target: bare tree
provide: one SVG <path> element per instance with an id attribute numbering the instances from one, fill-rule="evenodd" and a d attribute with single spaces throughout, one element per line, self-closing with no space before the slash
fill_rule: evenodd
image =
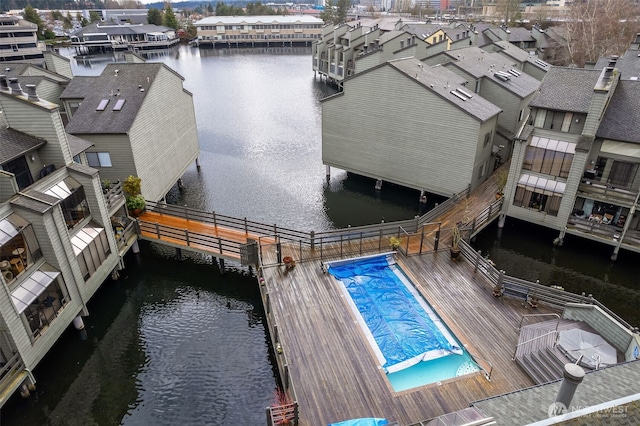
<path id="1" fill-rule="evenodd" d="M 600 56 L 619 55 L 625 52 L 637 33 L 637 21 L 629 18 L 638 16 L 638 6 L 634 0 L 585 0 L 581 2 L 574 2 L 569 10 L 566 23 L 567 52 L 568 56 L 564 62 L 568 65 L 583 67 L 586 62 L 595 62 Z"/>
<path id="2" fill-rule="evenodd" d="M 517 16 L 520 16 L 520 12 L 519 8 L 520 2 L 519 0 L 495 0 L 495 6 L 496 14 L 508 24 L 511 21 L 515 21 Z"/>

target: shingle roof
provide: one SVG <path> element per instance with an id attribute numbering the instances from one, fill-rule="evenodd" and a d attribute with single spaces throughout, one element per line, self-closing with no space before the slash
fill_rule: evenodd
<path id="1" fill-rule="evenodd" d="M 497 424 L 510 425 L 514 426 L 528 424 L 547 419 L 549 407 L 555 400 L 561 385 L 561 380 L 542 385 L 472 403 L 471 405 L 479 409 L 486 415 L 494 418 Z M 608 402 L 638 393 L 637 384 L 640 380 L 640 361 L 634 361 L 603 369 L 588 372 L 578 386 L 570 405 L 574 407 L 588 407 Z M 637 424 L 631 422 L 625 424 Z"/>
<path id="2" fill-rule="evenodd" d="M 70 134 L 67 134 L 67 138 L 72 156 L 76 156 L 85 151 L 95 144 L 86 140 Z"/>
<path id="3" fill-rule="evenodd" d="M 61 95 L 61 99 L 82 99 L 82 103 L 70 120 L 66 127 L 67 133 L 74 134 L 99 133 L 124 133 L 128 132 L 136 117 L 137 113 L 156 77 L 161 68 L 166 66 L 160 63 L 120 63 L 122 64 L 108 64 L 100 76 L 90 77 L 74 78 Z M 119 100 L 125 100 L 120 111 L 113 110 Z M 103 110 L 97 110 L 103 100 L 108 102 Z"/>
<path id="4" fill-rule="evenodd" d="M 387 62 L 387 64 L 395 68 L 413 80 L 417 81 L 427 89 L 439 95 L 447 101 L 480 120 L 484 122 L 502 111 L 499 107 L 486 100 L 463 85 L 466 80 L 444 67 L 439 66 L 431 67 L 414 58 L 406 58 Z M 450 92 L 457 89 L 473 95 L 470 99 L 464 100 Z"/>
<path id="5" fill-rule="evenodd" d="M 535 95 L 530 103 L 530 107 L 539 107 L 554 110 L 587 113 L 590 105 L 593 94 L 594 88 L 599 77 L 601 71 L 594 70 L 575 68 L 551 67 L 543 79 L 539 92 Z"/>
<path id="6" fill-rule="evenodd" d="M 452 66 L 456 67 L 471 75 L 475 78 L 486 78 L 491 80 L 500 86 L 522 98 L 529 96 L 538 89 L 540 85 L 540 81 L 517 69 L 517 64 L 500 54 L 488 52 L 478 47 L 474 46 L 445 52 L 445 54 L 455 59 L 447 64 L 447 67 Z M 510 76 L 509 80 L 505 81 L 496 77 L 495 73 L 499 71 L 508 73 L 515 68 L 514 75 Z"/>
<path id="7" fill-rule="evenodd" d="M 640 80 L 640 52 L 636 47 L 628 50 L 616 62 L 615 66 L 620 72 L 620 80 Z M 605 57 L 600 57 L 593 68 L 596 69 L 601 70 L 609 64 L 609 58 Z"/>
<path id="8" fill-rule="evenodd" d="M 316 17 L 308 15 L 285 15 L 283 16 L 271 15 L 265 16 L 213 16 L 204 18 L 194 23 L 195 26 L 204 25 L 226 24 L 241 23 L 253 24 L 262 23 L 270 24 L 274 22 L 281 23 L 294 23 L 298 22 L 303 23 L 324 23 L 324 21 Z M 363 26 L 366 26 L 363 22 Z"/>
<path id="9" fill-rule="evenodd" d="M 634 142 L 640 144 L 640 110 L 638 106 L 640 98 L 640 81 L 621 80 L 618 83 L 598 129 L 595 135 L 598 137 L 628 142 Z"/>
<path id="10" fill-rule="evenodd" d="M 13 129 L 4 127 L 5 128 L 0 128 L 0 164 L 4 164 L 28 153 L 46 144 L 46 140 L 29 135 Z"/>
<path id="11" fill-rule="evenodd" d="M 509 42 L 514 43 L 526 41 L 535 41 L 530 31 L 523 27 L 512 27 L 508 28 L 509 34 Z"/>
<path id="12" fill-rule="evenodd" d="M 550 68 L 550 64 L 538 58 L 537 56 L 529 54 L 530 53 L 516 46 L 509 42 L 505 41 L 498 41 L 493 43 L 502 49 L 496 53 L 499 53 L 508 56 L 521 63 L 530 63 L 536 67 L 546 71 Z"/>

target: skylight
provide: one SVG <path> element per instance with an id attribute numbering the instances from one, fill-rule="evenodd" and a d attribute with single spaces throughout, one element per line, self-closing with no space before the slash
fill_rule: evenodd
<path id="1" fill-rule="evenodd" d="M 125 102 L 125 99 L 118 99 L 114 107 L 113 106 L 113 111 L 120 111 L 122 108 Z"/>
<path id="2" fill-rule="evenodd" d="M 109 99 L 105 99 L 101 100 L 97 108 L 96 107 L 96 111 L 101 111 L 105 110 L 106 107 L 109 102 Z"/>

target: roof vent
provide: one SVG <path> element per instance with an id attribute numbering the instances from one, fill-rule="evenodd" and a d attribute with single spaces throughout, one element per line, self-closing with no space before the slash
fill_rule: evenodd
<path id="1" fill-rule="evenodd" d="M 12 77 L 14 78 L 9 78 L 9 86 L 11 89 L 13 94 L 18 95 L 22 95 L 23 93 L 20 85 L 18 81 L 18 78 Z"/>
<path id="2" fill-rule="evenodd" d="M 11 71 L 11 68 L 10 67 L 6 67 L 5 70 L 5 72 L 7 72 Z"/>
<path id="3" fill-rule="evenodd" d="M 27 94 L 27 99 L 33 101 L 39 101 L 39 97 L 37 96 L 36 89 L 36 85 L 34 84 L 26 84 L 25 86 L 26 96 Z"/>
<path id="4" fill-rule="evenodd" d="M 10 89 L 8 85 L 8 83 L 6 75 L 0 75 L 0 90 L 3 91 L 9 91 Z"/>
<path id="5" fill-rule="evenodd" d="M 120 69 L 115 69 L 114 71 L 114 75 L 117 76 L 118 76 L 119 70 Z"/>
<path id="6" fill-rule="evenodd" d="M 499 71 L 494 74 L 494 75 L 496 78 L 506 82 L 510 80 L 510 75 L 504 72 L 500 71 Z"/>

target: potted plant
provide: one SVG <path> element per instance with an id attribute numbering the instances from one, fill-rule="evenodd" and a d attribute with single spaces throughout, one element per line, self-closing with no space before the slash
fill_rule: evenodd
<path id="1" fill-rule="evenodd" d="M 126 201 L 126 205 L 130 215 L 134 217 L 138 217 L 144 209 L 146 205 L 145 198 L 141 195 L 137 195 L 135 196 L 127 196 Z"/>
<path id="2" fill-rule="evenodd" d="M 390 247 L 394 250 L 398 250 L 398 249 L 402 243 L 402 238 L 398 237 L 392 236 L 389 240 Z"/>
<path id="3" fill-rule="evenodd" d="M 506 185 L 508 177 L 508 173 L 507 170 L 501 170 L 497 172 L 495 180 L 497 187 L 496 198 L 497 200 L 504 196 L 504 189 Z"/>
<path id="4" fill-rule="evenodd" d="M 460 230 L 461 223 L 456 223 L 451 231 L 452 237 L 450 250 L 450 254 L 452 259 L 458 259 L 460 252 L 459 244 L 462 237 L 461 228 Z"/>
<path id="5" fill-rule="evenodd" d="M 112 182 L 108 179 L 103 179 L 101 182 L 101 184 L 103 191 L 104 194 L 107 194 L 112 187 Z"/>
<path id="6" fill-rule="evenodd" d="M 123 182 L 123 190 L 126 195 L 126 205 L 131 216 L 138 217 L 144 209 L 146 205 L 145 199 L 141 194 L 141 178 L 131 175 Z"/>

